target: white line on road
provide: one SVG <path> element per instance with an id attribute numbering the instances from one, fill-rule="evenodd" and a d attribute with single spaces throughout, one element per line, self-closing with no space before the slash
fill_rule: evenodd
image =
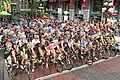
<path id="1" fill-rule="evenodd" d="M 86 64 L 79 67 L 76 67 L 70 70 L 66 70 L 60 73 L 56 73 L 46 76 L 40 78 L 34 79 L 37 80 L 43 80 L 53 77 L 61 75 L 67 73 L 80 69 L 90 66 Z M 93 65 L 106 61 L 110 60 L 111 59 L 113 59 L 119 56 L 118 54 L 117 56 L 113 57 L 111 57 L 108 59 L 103 59 L 93 63 Z"/>

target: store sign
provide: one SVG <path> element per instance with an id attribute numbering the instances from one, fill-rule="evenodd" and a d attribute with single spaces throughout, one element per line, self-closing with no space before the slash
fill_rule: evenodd
<path id="1" fill-rule="evenodd" d="M 118 16 L 118 13 L 114 13 L 116 12 L 112 13 L 112 16 Z"/>

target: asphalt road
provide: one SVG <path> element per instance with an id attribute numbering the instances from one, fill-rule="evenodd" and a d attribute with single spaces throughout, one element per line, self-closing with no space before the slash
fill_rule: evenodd
<path id="1" fill-rule="evenodd" d="M 36 69 L 34 74 L 32 74 L 29 76 L 25 73 L 23 73 L 17 76 L 15 80 L 36 80 L 34 79 L 39 80 L 120 80 L 120 56 L 116 56 L 116 57 L 105 60 L 101 60 L 97 62 L 96 62 L 92 65 L 90 66 L 84 65 L 80 67 L 74 68 L 73 69 L 69 71 L 67 70 L 68 71 L 64 71 L 61 73 L 57 73 L 54 69 L 53 67 L 52 71 L 52 74 L 50 75 L 45 75 L 42 71 L 40 67 L 37 69 Z"/>

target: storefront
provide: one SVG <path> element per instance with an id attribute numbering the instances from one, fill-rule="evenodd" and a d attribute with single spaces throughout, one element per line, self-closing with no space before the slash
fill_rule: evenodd
<path id="1" fill-rule="evenodd" d="M 90 4 L 91 4 L 90 18 L 90 19 L 94 19 L 96 21 L 101 21 L 102 15 L 102 10 L 103 4 L 103 0 L 91 0 Z"/>

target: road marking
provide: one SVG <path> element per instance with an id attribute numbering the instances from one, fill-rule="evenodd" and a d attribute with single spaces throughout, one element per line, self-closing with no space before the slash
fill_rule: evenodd
<path id="1" fill-rule="evenodd" d="M 67 73 L 80 69 L 85 68 L 90 66 L 86 64 L 79 67 L 76 67 L 70 70 L 66 70 L 60 73 L 56 73 L 46 76 L 35 79 L 36 80 L 43 80 L 57 76 Z M 93 63 L 93 65 L 106 61 L 113 59 L 119 56 L 119 55 L 114 56 L 116 57 L 111 57 L 108 59 L 103 59 Z M 91 66 L 92 66 L 92 65 L 91 64 Z"/>

